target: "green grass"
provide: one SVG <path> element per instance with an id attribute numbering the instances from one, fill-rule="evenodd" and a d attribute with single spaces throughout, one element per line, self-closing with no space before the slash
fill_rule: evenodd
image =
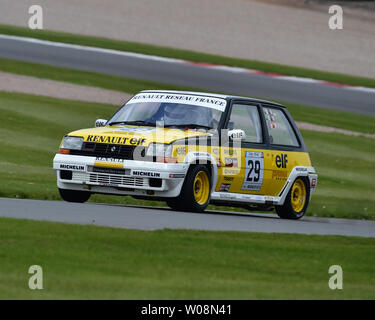
<path id="1" fill-rule="evenodd" d="M 31 76 L 39 78 L 67 82 L 75 84 L 90 86 L 134 94 L 142 90 L 153 89 L 166 89 L 187 90 L 191 90 L 192 88 L 166 84 L 117 76 L 97 73 L 66 68 L 34 63 L 26 62 L 3 58 L 0 58 L 0 71 L 7 72 L 15 74 Z"/>
<path id="2" fill-rule="evenodd" d="M 279 102 L 286 106 L 295 121 L 299 121 L 337 128 L 349 130 L 364 133 L 375 134 L 375 116 L 357 114 L 349 112 L 340 111 L 327 109 L 310 106 Z"/>
<path id="3" fill-rule="evenodd" d="M 314 194 L 308 210 L 308 214 L 317 216 L 351 218 L 369 219 L 374 220 L 375 218 L 375 148 L 375 140 L 366 138 L 353 137 L 337 134 L 330 134 L 307 131 L 302 131 L 303 136 L 311 157 L 312 162 L 318 173 L 319 177 L 318 188 Z"/>
<path id="4" fill-rule="evenodd" d="M 370 238 L 284 234 L 273 234 L 176 230 L 140 231 L 91 226 L 85 226 L 2 218 L 0 225 L 0 299 L 375 299 L 375 254 L 375 240 Z M 43 290 L 32 290 L 28 289 L 29 267 L 36 264 L 43 268 Z M 340 265 L 343 270 L 343 290 L 331 290 L 328 286 L 330 265 Z"/>
<path id="5" fill-rule="evenodd" d="M 76 129 L 92 127 L 96 118 L 107 118 L 117 110 L 116 106 L 65 100 L 22 94 L 0 92 L 0 121 L 2 125 L 0 129 L 0 164 L 0 181 L 6 181 L 0 185 L 0 196 L 7 197 L 43 199 L 60 199 L 56 187 L 56 178 L 52 168 L 52 160 L 62 138 L 67 133 Z M 311 156 L 313 164 L 319 175 L 319 184 L 308 211 L 309 215 L 371 219 L 375 219 L 375 173 L 373 169 L 375 165 L 375 140 L 366 138 L 304 131 L 303 135 Z M 130 197 L 121 197 L 96 195 L 89 201 L 134 204 L 164 205 L 164 202 L 152 202 L 146 201 L 140 202 Z"/>
<path id="6" fill-rule="evenodd" d="M 53 31 L 41 30 L 31 30 L 27 28 L 5 25 L 0 25 L 0 34 L 14 35 L 28 37 L 38 38 L 38 39 L 98 47 L 139 53 L 180 59 L 198 62 L 202 62 L 254 69 L 266 72 L 276 73 L 295 76 L 312 78 L 346 84 L 371 87 L 375 87 L 375 79 L 365 78 L 304 68 L 270 63 L 259 61 L 233 58 L 191 51 L 138 43 L 90 36 L 79 35 Z"/>
<path id="7" fill-rule="evenodd" d="M 134 94 L 142 90 L 151 89 L 188 90 L 196 90 L 192 88 L 147 81 L 139 80 L 110 75 L 96 73 L 65 68 L 0 58 L 0 71 L 23 75 L 72 83 L 82 85 L 92 86 L 107 89 Z M 375 133 L 375 117 L 364 115 L 307 106 L 276 101 L 287 106 L 296 121 L 304 121 L 316 124 L 330 126 L 365 133 Z"/>

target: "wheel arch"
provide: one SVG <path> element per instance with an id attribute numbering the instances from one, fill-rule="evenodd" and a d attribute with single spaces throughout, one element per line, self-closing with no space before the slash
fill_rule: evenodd
<path id="1" fill-rule="evenodd" d="M 287 196 L 287 195 L 292 187 L 297 178 L 302 178 L 306 183 L 306 187 L 308 190 L 309 195 L 311 194 L 310 177 L 310 173 L 316 174 L 314 168 L 310 167 L 296 166 L 298 167 L 294 167 L 282 189 L 278 195 L 279 199 L 277 205 L 283 205 Z"/>
<path id="2" fill-rule="evenodd" d="M 189 171 L 194 166 L 198 165 L 202 165 L 206 166 L 210 173 L 211 187 L 211 194 L 215 189 L 215 187 L 217 183 L 218 171 L 218 169 L 216 161 L 212 154 L 204 152 L 191 152 L 186 155 L 185 159 L 185 163 L 189 164 Z"/>

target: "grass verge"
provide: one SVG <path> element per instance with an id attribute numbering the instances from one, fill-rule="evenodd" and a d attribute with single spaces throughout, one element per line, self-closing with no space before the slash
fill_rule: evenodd
<path id="1" fill-rule="evenodd" d="M 76 84 L 96 87 L 134 94 L 142 90 L 153 89 L 162 89 L 191 90 L 192 88 L 166 84 L 149 81 L 104 74 L 53 66 L 33 63 L 3 58 L 0 58 L 0 71 L 21 75 L 31 76 L 39 78 L 66 82 Z"/>
<path id="2" fill-rule="evenodd" d="M 3 125 L 0 129 L 0 149 L 6 151 L 0 153 L 0 180 L 7 182 L 0 184 L 0 196 L 37 199 L 60 199 L 56 186 L 56 178 L 52 168 L 52 160 L 62 138 L 67 133 L 76 129 L 92 127 L 96 118 L 107 118 L 116 111 L 117 106 L 65 100 L 22 94 L 0 92 L 0 121 Z M 311 156 L 313 164 L 319 175 L 319 184 L 308 210 L 308 215 L 348 218 L 375 219 L 375 200 L 373 196 L 375 192 L 375 160 L 374 156 L 375 144 L 374 139 L 304 131 L 303 135 Z M 89 201 L 132 204 L 159 205 L 165 205 L 164 202 L 141 202 L 130 197 L 121 197 L 96 195 Z"/>
<path id="3" fill-rule="evenodd" d="M 264 72 L 277 73 L 284 75 L 312 78 L 351 85 L 362 86 L 375 88 L 375 79 L 353 76 L 310 69 L 251 60 L 233 58 L 202 53 L 191 51 L 138 43 L 91 36 L 79 35 L 61 32 L 42 30 L 31 30 L 27 28 L 1 24 L 0 27 L 0 34 L 14 35 L 18 36 L 29 37 L 45 40 L 75 44 L 126 51 L 158 56 L 182 59 L 197 62 L 201 62 L 247 68 L 259 70 Z"/>
<path id="4" fill-rule="evenodd" d="M 19 61 L 4 58 L 0 58 L 0 71 L 52 80 L 67 82 L 82 85 L 92 86 L 107 89 L 134 94 L 142 90 L 151 89 L 188 90 L 195 90 L 194 88 L 165 84 L 122 77 L 78 70 L 52 66 Z M 296 121 L 307 121 L 312 123 L 340 128 L 365 133 L 375 133 L 375 117 L 364 115 L 313 107 L 294 104 L 277 101 L 286 105 Z"/>
<path id="5" fill-rule="evenodd" d="M 2 218 L 0 225 L 0 299 L 280 299 L 375 299 L 374 257 L 375 239 L 350 237 L 226 232 L 214 232 L 179 230 L 140 231 L 23 220 Z M 43 290 L 29 290 L 28 285 L 28 267 L 36 264 L 43 268 Z M 343 290 L 330 290 L 328 286 L 330 265 L 340 265 L 343 269 Z"/>

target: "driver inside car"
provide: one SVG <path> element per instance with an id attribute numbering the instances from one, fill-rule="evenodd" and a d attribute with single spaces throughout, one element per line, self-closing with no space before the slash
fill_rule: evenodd
<path id="1" fill-rule="evenodd" d="M 165 125 L 182 124 L 196 124 L 198 119 L 198 117 L 197 112 L 190 107 L 185 105 L 186 106 L 181 106 L 177 104 L 167 104 L 164 109 L 164 114 L 163 118 Z"/>
<path id="2" fill-rule="evenodd" d="M 213 117 L 212 112 L 209 108 L 205 108 L 204 112 L 199 113 L 195 106 L 184 105 L 171 103 L 168 103 L 161 107 L 156 114 L 152 117 L 151 121 L 164 121 L 164 126 L 183 125 L 201 125 L 209 127 L 212 127 L 212 119 Z"/>

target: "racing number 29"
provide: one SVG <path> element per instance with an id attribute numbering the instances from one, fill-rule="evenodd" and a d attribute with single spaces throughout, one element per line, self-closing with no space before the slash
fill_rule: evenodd
<path id="1" fill-rule="evenodd" d="M 249 171 L 246 180 L 250 182 L 258 182 L 260 177 L 261 165 L 259 160 L 255 160 L 249 159 L 247 165 L 249 167 Z M 252 176 L 253 170 L 254 172 L 254 176 Z"/>

